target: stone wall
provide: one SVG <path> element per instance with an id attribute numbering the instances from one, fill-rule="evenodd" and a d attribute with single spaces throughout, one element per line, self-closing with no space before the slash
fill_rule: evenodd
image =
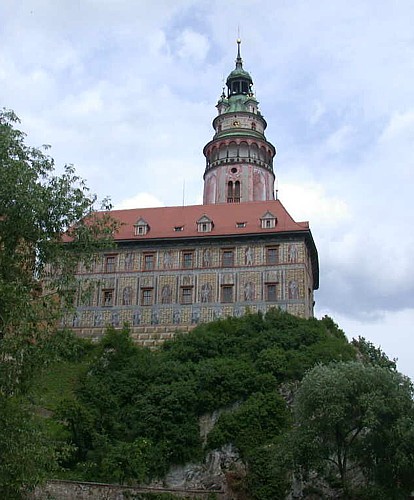
<path id="1" fill-rule="evenodd" d="M 37 488 L 29 497 L 30 500 L 122 500 L 128 500 L 145 498 L 149 500 L 151 496 L 144 496 L 144 494 L 151 494 L 156 498 L 155 494 L 168 493 L 179 498 L 198 500 L 230 500 L 231 497 L 227 496 L 223 491 L 214 492 L 202 490 L 186 490 L 159 488 L 142 488 L 99 483 L 50 480 L 45 485 Z"/>

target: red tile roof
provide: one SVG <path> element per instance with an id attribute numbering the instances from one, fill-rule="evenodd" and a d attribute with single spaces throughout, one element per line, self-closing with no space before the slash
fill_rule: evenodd
<path id="1" fill-rule="evenodd" d="M 184 206 L 148 208 L 140 208 L 124 210 L 112 210 L 109 215 L 123 223 L 115 237 L 115 241 L 162 239 L 179 239 L 195 237 L 227 236 L 232 235 L 276 233 L 302 231 L 309 231 L 309 222 L 295 222 L 278 199 L 272 201 L 248 202 L 229 204 L 219 204 Z M 213 221 L 213 229 L 209 232 L 198 232 L 197 222 L 202 216 L 206 216 Z M 269 229 L 262 228 L 260 220 L 268 211 L 277 218 L 276 227 Z M 144 219 L 150 228 L 146 235 L 135 235 L 134 225 L 141 219 Z M 245 223 L 245 227 L 237 227 L 237 223 Z M 175 227 L 182 227 L 182 231 L 175 231 Z"/>

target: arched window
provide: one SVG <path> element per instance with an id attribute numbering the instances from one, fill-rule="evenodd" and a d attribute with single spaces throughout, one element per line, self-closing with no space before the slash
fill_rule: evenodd
<path id="1" fill-rule="evenodd" d="M 238 203 L 239 201 L 240 203 L 240 183 L 239 181 L 235 181 L 234 188 L 234 202 Z"/>
<path id="2" fill-rule="evenodd" d="M 238 156 L 238 151 L 237 145 L 235 142 L 231 142 L 228 147 L 228 154 L 229 158 L 234 158 Z"/>
<path id="3" fill-rule="evenodd" d="M 239 156 L 242 157 L 248 157 L 248 144 L 245 142 L 241 142 L 239 146 Z"/>
<path id="4" fill-rule="evenodd" d="M 250 155 L 252 159 L 258 159 L 258 148 L 256 144 L 252 144 L 250 147 Z"/>
<path id="5" fill-rule="evenodd" d="M 233 201 L 233 182 L 231 181 L 228 182 L 227 193 L 227 201 L 228 203 L 232 203 Z"/>

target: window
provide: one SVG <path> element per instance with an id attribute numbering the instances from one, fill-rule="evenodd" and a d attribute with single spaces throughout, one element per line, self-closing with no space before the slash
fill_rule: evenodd
<path id="1" fill-rule="evenodd" d="M 114 302 L 114 289 L 105 289 L 104 288 L 102 297 L 103 301 L 102 305 L 105 307 L 109 307 L 113 306 Z"/>
<path id="2" fill-rule="evenodd" d="M 105 260 L 104 267 L 105 265 L 104 271 L 109 273 L 110 272 L 115 272 L 116 256 L 114 255 L 107 255 L 109 256 L 105 256 Z"/>
<path id="3" fill-rule="evenodd" d="M 233 302 L 233 285 L 225 285 L 223 286 L 222 287 L 222 302 L 224 303 L 228 303 Z"/>
<path id="4" fill-rule="evenodd" d="M 183 226 L 175 226 L 174 229 L 175 232 L 179 232 L 183 231 Z"/>
<path id="5" fill-rule="evenodd" d="M 141 236 L 147 234 L 147 233 L 149 230 L 149 226 L 147 222 L 142 218 L 140 218 L 134 225 L 134 234 L 137 236 Z"/>
<path id="6" fill-rule="evenodd" d="M 155 257 L 154 254 L 144 254 L 144 270 L 153 270 L 154 268 Z"/>
<path id="7" fill-rule="evenodd" d="M 232 250 L 223 250 L 222 255 L 222 266 L 225 267 L 232 267 L 234 264 L 234 251 Z"/>
<path id="8" fill-rule="evenodd" d="M 239 181 L 235 181 L 234 190 L 234 201 L 235 203 L 239 203 L 240 201 L 240 183 Z"/>
<path id="9" fill-rule="evenodd" d="M 211 232 L 213 228 L 213 222 L 207 215 L 203 215 L 198 221 L 197 219 L 197 231 L 200 232 Z"/>
<path id="10" fill-rule="evenodd" d="M 266 300 L 270 302 L 273 302 L 277 301 L 277 287 L 276 283 L 270 283 L 266 284 Z"/>
<path id="11" fill-rule="evenodd" d="M 277 246 L 275 247 L 270 247 L 266 249 L 266 263 L 270 265 L 278 264 L 279 260 L 279 247 Z"/>
<path id="12" fill-rule="evenodd" d="M 236 222 L 236 227 L 238 228 L 242 228 L 246 227 L 246 224 L 248 223 L 244 222 Z"/>
<path id="13" fill-rule="evenodd" d="M 233 201 L 233 182 L 231 181 L 228 182 L 227 191 L 227 201 L 228 203 L 232 203 Z"/>
<path id="14" fill-rule="evenodd" d="M 152 305 L 153 299 L 153 289 L 151 288 L 147 288 L 149 289 L 143 289 L 142 292 L 142 304 L 143 306 Z"/>
<path id="15" fill-rule="evenodd" d="M 192 302 L 192 287 L 182 287 L 181 292 L 181 303 L 184 304 L 191 304 Z"/>
<path id="16" fill-rule="evenodd" d="M 260 220 L 261 222 L 261 227 L 262 229 L 266 229 L 275 228 L 277 221 L 276 217 L 268 211 L 262 216 Z"/>
<path id="17" fill-rule="evenodd" d="M 187 251 L 182 253 L 182 267 L 188 269 L 193 267 L 194 253 L 191 251 Z"/>
<path id="18" fill-rule="evenodd" d="M 240 182 L 236 180 L 233 184 L 233 181 L 229 181 L 227 185 L 227 202 L 230 203 L 239 203 L 240 201 Z"/>

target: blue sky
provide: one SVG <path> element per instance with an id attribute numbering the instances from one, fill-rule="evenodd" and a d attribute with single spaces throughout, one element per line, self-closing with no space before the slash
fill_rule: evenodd
<path id="1" fill-rule="evenodd" d="M 186 204 L 201 203 L 204 160 L 201 149 L 212 137 L 211 123 L 224 79 L 235 65 L 237 29 L 240 25 L 244 66 L 252 75 L 261 109 L 268 123 L 267 137 L 278 149 L 275 166 L 280 199 L 296 220 L 309 220 L 319 252 L 321 273 L 320 290 L 316 293 L 317 315 L 330 314 L 350 337 L 361 335 L 382 346 L 389 356 L 399 358 L 399 369 L 414 378 L 414 268 L 411 262 L 414 244 L 412 197 L 414 185 L 414 2 L 410 0 L 379 1 L 365 0 L 232 0 L 224 1 L 182 0 L 3 0 L 0 5 L 0 104 L 18 113 L 31 145 L 51 144 L 58 168 L 70 162 L 100 197 L 110 196 L 116 207 L 182 204 L 184 182 Z"/>

